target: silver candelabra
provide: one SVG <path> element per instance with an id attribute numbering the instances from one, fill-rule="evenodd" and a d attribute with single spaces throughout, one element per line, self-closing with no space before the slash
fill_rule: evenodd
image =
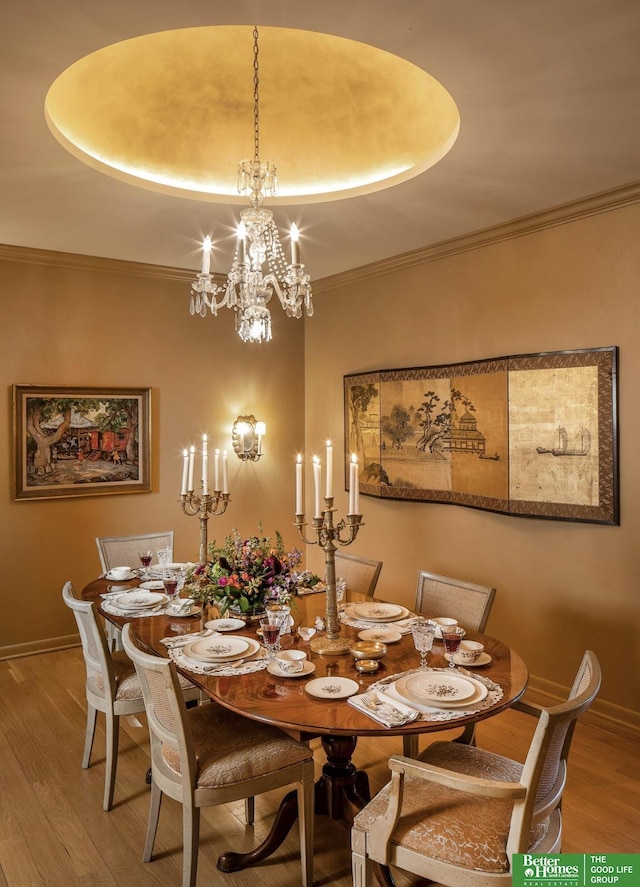
<path id="1" fill-rule="evenodd" d="M 181 494 L 180 501 L 183 513 L 189 516 L 199 516 L 200 522 L 200 534 L 199 563 L 205 563 L 207 559 L 208 535 L 207 525 L 210 516 L 218 516 L 224 513 L 230 500 L 229 493 L 215 490 L 213 494 L 205 493 L 196 494 L 193 490 Z"/>
<path id="2" fill-rule="evenodd" d="M 306 525 L 303 514 L 295 514 L 295 523 L 301 540 L 306 544 L 318 544 L 325 553 L 326 579 L 326 631 L 324 635 L 315 635 L 310 642 L 311 649 L 318 653 L 331 655 L 346 653 L 349 649 L 349 643 L 340 633 L 336 592 L 335 553 L 338 544 L 343 547 L 350 545 L 355 539 L 362 524 L 362 514 L 350 514 L 334 526 L 334 516 L 333 497 L 325 497 L 323 510 L 321 516 L 313 518 L 313 527 L 317 539 L 306 539 L 304 529 Z"/>

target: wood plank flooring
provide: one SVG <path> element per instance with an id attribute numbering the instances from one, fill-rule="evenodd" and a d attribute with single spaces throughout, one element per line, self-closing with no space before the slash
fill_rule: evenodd
<path id="1" fill-rule="evenodd" d="M 141 860 L 147 818 L 148 789 L 143 778 L 149 765 L 148 740 L 143 716 L 121 720 L 120 749 L 114 808 L 109 814 L 101 810 L 104 774 L 104 734 L 100 715 L 91 768 L 83 770 L 80 765 L 85 725 L 84 668 L 80 647 L 0 662 L 0 887 L 147 887 L 153 885 L 177 886 L 181 879 L 181 808 L 169 799 L 164 799 L 154 861 L 145 865 Z M 576 727 L 564 803 L 564 852 L 612 853 L 640 852 L 640 736 L 632 729 L 613 726 L 589 714 Z M 294 829 L 276 854 L 258 867 L 230 875 L 219 873 L 214 864 L 223 850 L 248 851 L 267 834 L 283 792 L 274 792 L 257 798 L 255 826 L 245 828 L 243 802 L 203 811 L 197 884 L 223 887 L 300 887 L 297 833 Z M 351 887 L 348 827 L 319 816 L 316 827 L 315 885 Z M 521 759 L 528 745 L 532 721 L 522 714 L 509 712 L 478 725 L 478 745 Z M 388 780 L 388 756 L 401 751 L 401 740 L 391 737 L 361 741 L 356 752 L 355 763 L 368 770 L 373 792 Z M 424 883 L 397 872 L 398 887 Z M 318 773 L 325 758 L 319 742 L 313 742 Z"/>

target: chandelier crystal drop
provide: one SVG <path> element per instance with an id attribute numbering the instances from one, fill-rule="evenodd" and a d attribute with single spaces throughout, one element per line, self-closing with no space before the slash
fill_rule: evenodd
<path id="1" fill-rule="evenodd" d="M 291 254 L 288 262 L 281 244 L 272 212 L 262 207 L 265 197 L 276 196 L 278 188 L 277 170 L 274 164 L 259 160 L 259 86 L 258 29 L 254 26 L 254 158 L 241 161 L 238 168 L 238 193 L 249 197 L 251 207 L 241 212 L 236 249 L 233 262 L 225 284 L 216 283 L 210 272 L 211 238 L 206 236 L 203 246 L 202 268 L 191 288 L 190 313 L 206 316 L 209 311 L 215 317 L 219 308 L 226 307 L 235 310 L 235 325 L 240 338 L 246 342 L 262 342 L 271 340 L 271 316 L 268 304 L 275 292 L 287 316 L 301 319 L 303 306 L 308 317 L 313 315 L 312 294 L 309 275 L 299 260 L 299 233 L 296 225 L 292 223 L 290 231 Z"/>

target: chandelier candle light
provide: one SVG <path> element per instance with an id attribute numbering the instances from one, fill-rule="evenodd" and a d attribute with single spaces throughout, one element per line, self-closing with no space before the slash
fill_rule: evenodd
<path id="1" fill-rule="evenodd" d="M 298 455 L 295 467 L 295 498 L 296 506 L 295 523 L 301 540 L 306 544 L 317 544 L 325 551 L 326 583 L 326 631 L 324 635 L 315 635 L 310 642 L 311 649 L 322 655 L 342 654 L 349 651 L 349 643 L 340 633 L 336 594 L 335 553 L 338 545 L 345 547 L 354 541 L 362 525 L 362 516 L 359 512 L 358 463 L 354 453 L 350 464 L 349 509 L 346 519 L 342 518 L 338 524 L 334 524 L 332 461 L 332 445 L 329 439 L 326 443 L 326 477 L 324 505 L 321 505 L 322 471 L 319 457 L 313 456 L 314 500 L 314 515 L 312 524 L 316 539 L 305 539 L 305 520 L 303 494 L 303 471 L 302 454 Z"/>
<path id="2" fill-rule="evenodd" d="M 299 231 L 294 223 L 290 229 L 291 261 L 287 263 L 272 212 L 262 207 L 263 198 L 276 195 L 278 190 L 277 170 L 274 164 L 259 159 L 259 86 L 258 29 L 254 26 L 254 160 L 242 160 L 238 168 L 238 193 L 249 197 L 251 207 L 241 212 L 235 256 L 225 286 L 215 282 L 210 272 L 212 241 L 209 235 L 204 239 L 201 271 L 192 285 L 189 310 L 191 314 L 207 315 L 208 310 L 215 317 L 219 307 L 234 308 L 236 330 L 243 341 L 254 342 L 270 341 L 271 337 L 271 315 L 267 305 L 275 292 L 288 317 L 301 318 L 303 303 L 308 317 L 313 315 L 312 293 L 309 276 L 299 258 Z"/>
<path id="3" fill-rule="evenodd" d="M 183 463 L 180 501 L 183 513 L 189 516 L 200 516 L 200 534 L 199 563 L 207 562 L 207 551 L 208 539 L 207 524 L 210 515 L 217 516 L 224 514 L 229 502 L 227 452 L 222 452 L 222 460 L 220 452 L 217 448 L 214 454 L 214 490 L 212 495 L 209 491 L 209 482 L 208 465 L 209 459 L 207 434 L 202 435 L 202 458 L 201 491 L 197 495 L 194 490 L 194 478 L 195 446 L 183 450 Z M 222 472 L 219 468 L 222 461 Z M 219 482 L 222 475 L 222 483 Z"/>

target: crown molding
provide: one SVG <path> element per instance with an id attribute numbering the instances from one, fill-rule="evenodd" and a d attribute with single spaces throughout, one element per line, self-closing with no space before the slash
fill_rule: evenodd
<path id="1" fill-rule="evenodd" d="M 620 188 L 614 189 L 540 212 L 521 217 L 508 222 L 379 261 L 315 281 L 313 285 L 315 295 L 322 292 L 408 269 L 452 256 L 531 234 L 599 214 L 612 211 L 640 202 L 640 181 Z"/>

